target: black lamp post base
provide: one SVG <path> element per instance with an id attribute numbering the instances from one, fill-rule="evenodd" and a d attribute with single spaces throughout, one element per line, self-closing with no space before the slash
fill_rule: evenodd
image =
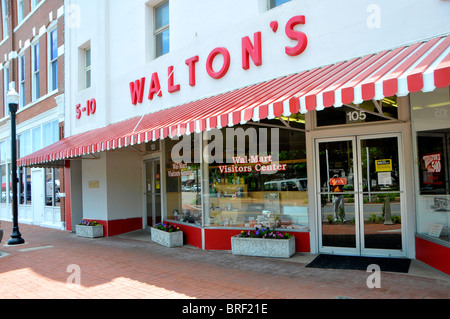
<path id="1" fill-rule="evenodd" d="M 14 230 L 7 244 L 10 245 L 15 245 L 24 244 L 25 242 L 25 241 L 21 236 L 20 232 L 18 230 Z"/>

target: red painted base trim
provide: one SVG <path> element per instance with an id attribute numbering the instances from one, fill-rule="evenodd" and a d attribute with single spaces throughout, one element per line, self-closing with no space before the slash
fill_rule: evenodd
<path id="1" fill-rule="evenodd" d="M 202 241 L 201 228 L 191 226 L 184 224 L 180 224 L 173 222 L 168 221 L 170 222 L 168 223 L 175 225 L 181 229 L 183 231 L 184 243 L 201 249 L 202 247 Z"/>
<path id="2" fill-rule="evenodd" d="M 205 229 L 205 250 L 231 250 L 231 237 L 239 234 L 242 230 L 228 229 Z M 310 232 L 287 232 L 293 235 L 296 239 L 296 252 L 310 253 Z"/>
<path id="3" fill-rule="evenodd" d="M 126 219 L 106 221 L 102 220 L 92 219 L 85 219 L 83 220 L 94 221 L 104 226 L 104 236 L 109 237 L 114 236 L 133 231 L 142 229 L 142 218 L 133 218 L 129 219 Z"/>
<path id="4" fill-rule="evenodd" d="M 231 237 L 235 235 L 240 234 L 241 230 L 237 229 L 212 229 L 204 228 L 205 240 L 205 250 L 231 250 Z M 106 221 L 95 220 L 104 226 L 105 237 L 113 236 L 137 230 L 142 229 L 142 218 L 133 218 L 129 219 Z M 184 243 L 198 248 L 202 249 L 202 228 L 191 226 L 186 224 L 173 222 L 169 221 L 169 223 L 177 226 L 183 231 L 184 237 Z M 310 253 L 310 232 L 288 232 L 296 238 L 296 252 Z"/>
<path id="5" fill-rule="evenodd" d="M 450 249 L 448 248 L 422 238 L 416 237 L 416 258 L 421 261 L 438 270 L 450 275 Z"/>
<path id="6" fill-rule="evenodd" d="M 109 237 L 118 235 L 129 232 L 142 229 L 143 225 L 142 219 L 141 217 L 138 217 L 134 218 L 117 220 L 113 220 L 107 221 L 107 230 L 105 233 Z"/>

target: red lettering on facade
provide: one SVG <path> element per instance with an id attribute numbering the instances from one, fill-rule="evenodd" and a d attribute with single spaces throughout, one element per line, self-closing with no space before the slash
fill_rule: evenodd
<path id="1" fill-rule="evenodd" d="M 284 52 L 290 56 L 295 56 L 299 55 L 304 52 L 307 46 L 308 42 L 306 34 L 302 32 L 294 30 L 294 27 L 300 24 L 305 24 L 305 16 L 301 15 L 300 16 L 296 16 L 292 18 L 287 22 L 285 30 L 286 34 L 290 39 L 298 41 L 297 45 L 294 47 L 286 47 Z"/>
<path id="2" fill-rule="evenodd" d="M 220 47 L 212 50 L 207 59 L 206 68 L 208 75 L 215 79 L 219 79 L 223 77 L 228 71 L 230 66 L 230 61 L 231 61 L 229 52 L 226 48 L 222 47 Z M 215 72 L 212 65 L 215 59 L 220 53 L 222 55 L 224 60 L 222 68 L 219 71 Z"/>
<path id="3" fill-rule="evenodd" d="M 142 103 L 143 101 L 144 90 L 145 84 L 145 77 L 144 77 L 139 80 L 137 80 L 134 82 L 130 82 L 130 88 L 132 104 L 135 105 L 138 103 Z"/>
<path id="4" fill-rule="evenodd" d="M 96 113 L 96 102 L 95 98 L 92 99 L 88 100 L 86 103 L 86 107 L 81 108 L 81 104 L 77 104 L 76 107 L 76 119 L 80 119 L 82 115 L 82 113 L 86 112 L 87 117 Z"/>
<path id="5" fill-rule="evenodd" d="M 179 91 L 180 91 L 180 84 L 174 85 L 174 68 L 173 66 L 169 66 L 168 71 L 168 77 L 169 75 L 168 84 L 168 91 L 169 93 L 173 93 Z"/>
<path id="6" fill-rule="evenodd" d="M 243 70 L 250 70 L 250 58 L 253 63 L 257 67 L 262 65 L 262 32 L 255 32 L 253 35 L 253 40 L 248 36 L 241 38 L 241 52 L 242 66 Z M 304 15 L 300 15 L 292 18 L 288 21 L 285 27 L 285 33 L 288 38 L 298 43 L 294 46 L 285 46 L 285 53 L 290 56 L 297 56 L 301 54 L 306 50 L 308 43 L 308 39 L 306 34 L 295 29 L 299 25 L 304 25 L 306 20 Z M 214 79 L 220 79 L 226 75 L 229 70 L 231 62 L 230 52 L 224 47 L 217 47 L 211 51 L 206 61 L 206 70 L 208 75 Z M 145 90 L 146 78 L 142 78 L 129 83 L 132 104 L 136 105 L 143 102 L 143 95 Z M 185 60 L 185 64 L 188 66 L 189 74 L 189 86 L 193 87 L 196 86 L 196 66 L 200 59 L 198 55 Z M 162 97 L 161 87 L 158 72 L 152 74 L 148 97 L 152 101 L 155 95 Z M 181 84 L 175 84 L 175 70 L 174 66 L 168 66 L 168 93 L 174 93 L 181 90 Z M 298 100 L 289 100 L 289 108 L 294 111 L 299 109 L 300 105 Z M 273 21 L 269 23 L 273 32 L 276 33 L 278 29 L 278 21 Z M 77 118 L 81 118 L 82 107 L 77 105 Z M 219 61 L 223 61 L 219 71 L 215 71 L 213 65 L 218 69 Z M 260 113 L 267 113 L 267 105 L 266 109 L 260 107 Z M 217 55 L 222 55 L 222 59 L 216 60 Z M 276 110 L 283 110 L 278 103 Z M 233 116 L 233 120 L 238 120 L 237 116 Z M 223 121 L 227 122 L 229 118 L 224 118 Z"/>
<path id="7" fill-rule="evenodd" d="M 189 69 L 189 85 L 192 87 L 196 85 L 196 74 L 195 69 L 196 71 L 195 65 L 199 60 L 199 56 L 195 56 L 185 61 L 186 65 L 188 65 Z"/>
<path id="8" fill-rule="evenodd" d="M 152 78 L 151 80 L 148 98 L 149 100 L 153 100 L 154 94 L 157 94 L 157 96 L 161 97 L 162 95 L 161 87 L 158 74 L 156 72 L 152 74 Z"/>
<path id="9" fill-rule="evenodd" d="M 81 111 L 81 104 L 77 104 L 76 107 L 76 119 L 80 119 L 81 117 L 82 112 Z"/>
<path id="10" fill-rule="evenodd" d="M 246 37 L 242 38 L 242 68 L 247 71 L 250 67 L 249 62 L 250 55 L 252 60 L 256 66 L 262 66 L 262 45 L 261 32 L 256 32 L 254 35 L 254 46 L 251 42 L 250 38 Z"/>

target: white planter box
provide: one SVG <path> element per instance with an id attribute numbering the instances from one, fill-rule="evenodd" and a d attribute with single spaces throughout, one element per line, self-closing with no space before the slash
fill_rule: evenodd
<path id="1" fill-rule="evenodd" d="M 159 244 L 169 248 L 183 246 L 183 233 L 182 231 L 170 232 L 163 231 L 152 227 L 151 230 L 151 237 L 152 241 Z"/>
<path id="2" fill-rule="evenodd" d="M 238 235 L 231 237 L 232 250 L 232 254 L 239 255 L 265 257 L 290 258 L 295 254 L 295 236 L 288 239 L 273 239 L 251 238 L 243 238 Z"/>
<path id="3" fill-rule="evenodd" d="M 92 226 L 76 225 L 76 234 L 78 237 L 95 238 L 103 237 L 104 236 L 103 227 L 102 225 L 96 226 Z"/>

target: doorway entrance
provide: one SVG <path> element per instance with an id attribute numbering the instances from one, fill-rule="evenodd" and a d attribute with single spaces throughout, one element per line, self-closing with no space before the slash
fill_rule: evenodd
<path id="1" fill-rule="evenodd" d="M 147 223 L 148 226 L 154 226 L 161 222 L 161 165 L 159 159 L 153 159 L 145 162 L 145 182 L 146 180 L 145 189 L 146 201 Z"/>
<path id="2" fill-rule="evenodd" d="M 317 190 L 316 188 L 317 207 L 319 207 L 319 251 L 323 253 L 376 256 L 395 256 L 400 257 L 405 255 L 402 221 L 403 211 L 403 173 L 400 134 L 353 136 L 316 140 Z"/>
<path id="3" fill-rule="evenodd" d="M 44 197 L 44 188 L 40 185 L 44 185 L 45 183 L 43 175 L 43 169 L 33 169 L 31 172 L 32 175 L 31 180 L 31 195 L 32 203 L 33 217 L 33 221 L 34 225 L 40 225 L 44 220 L 44 204 L 45 206 Z"/>

